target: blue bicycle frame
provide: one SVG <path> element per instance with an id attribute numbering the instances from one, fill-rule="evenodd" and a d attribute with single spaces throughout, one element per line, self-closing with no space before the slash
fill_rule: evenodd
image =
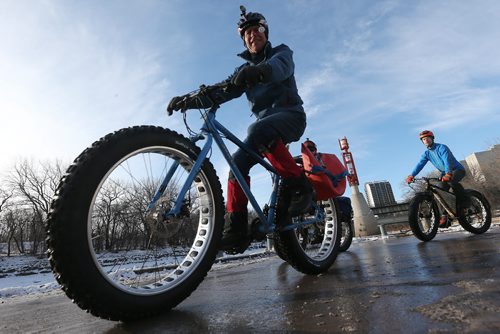
<path id="1" fill-rule="evenodd" d="M 196 175 L 199 171 L 212 146 L 214 140 L 222 153 L 237 181 L 241 187 L 259 218 L 264 223 L 265 229 L 264 233 L 271 233 L 274 229 L 273 217 L 275 216 L 278 189 L 280 178 L 275 169 L 259 155 L 252 150 L 248 145 L 240 140 L 215 119 L 215 112 L 219 106 L 215 106 L 210 109 L 202 113 L 204 124 L 199 133 L 189 137 L 193 143 L 203 140 L 207 140 L 206 141 L 191 170 L 182 188 L 181 189 L 173 207 L 169 212 L 165 214 L 165 218 L 174 216 L 180 213 L 184 198 L 192 183 Z M 229 151 L 222 138 L 221 134 L 236 145 L 242 149 L 254 159 L 259 164 L 272 173 L 273 189 L 270 201 L 269 212 L 266 218 L 258 204 L 242 174 L 235 164 Z M 152 209 L 163 193 L 179 165 L 179 162 L 174 162 L 171 166 L 149 205 L 148 210 Z"/>
<path id="2" fill-rule="evenodd" d="M 215 105 L 207 111 L 202 112 L 204 124 L 198 133 L 189 138 L 194 143 L 202 140 L 206 141 L 192 168 L 187 177 L 186 181 L 181 189 L 173 207 L 169 212 L 165 213 L 165 218 L 171 217 L 180 213 L 184 197 L 189 189 L 196 175 L 201 168 L 204 161 L 211 149 L 214 140 L 222 153 L 236 179 L 262 223 L 262 232 L 266 234 L 274 232 L 275 226 L 274 221 L 279 183 L 281 178 L 273 167 L 245 143 L 240 140 L 215 119 L 215 113 L 219 106 Z M 269 204 L 269 210 L 267 217 L 259 206 L 246 181 L 244 176 L 234 163 L 232 157 L 223 140 L 221 134 L 226 138 L 242 149 L 254 159 L 259 164 L 268 170 L 272 174 L 273 188 Z M 158 199 L 160 198 L 179 165 L 176 161 L 170 168 L 148 207 L 148 210 L 153 208 Z M 320 209 L 315 218 L 285 227 L 281 231 L 286 231 L 291 230 L 299 226 L 308 225 L 324 219 L 324 214 Z"/>

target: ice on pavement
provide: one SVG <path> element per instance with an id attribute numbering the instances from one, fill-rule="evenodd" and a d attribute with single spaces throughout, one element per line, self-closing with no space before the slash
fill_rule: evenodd
<path id="1" fill-rule="evenodd" d="M 8 257 L 0 252 L 0 298 L 2 302 L 8 298 L 16 297 L 61 291 L 59 286 L 54 277 L 47 258 L 43 257 L 25 256 L 14 256 Z M 262 261 L 269 256 L 274 254 L 267 251 L 263 242 L 259 245 L 254 245 L 242 255 L 237 255 L 233 256 L 222 253 L 218 257 L 216 262 L 213 266 L 212 270 L 219 270 L 227 268 L 231 266 L 248 264 L 249 262 Z M 351 247 L 354 250 L 356 243 L 368 242 L 381 239 L 381 235 L 375 236 L 354 238 Z M 460 226 L 454 226 L 440 231 L 442 233 L 457 231 L 464 231 Z M 411 232 L 407 231 L 403 231 L 396 235 L 391 235 L 390 238 L 406 236 L 411 236 Z"/>

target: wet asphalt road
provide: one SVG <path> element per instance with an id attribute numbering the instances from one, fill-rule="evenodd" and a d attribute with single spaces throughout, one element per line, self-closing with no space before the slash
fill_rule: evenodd
<path id="1" fill-rule="evenodd" d="M 35 299 L 3 301 L 0 305 L 0 333 L 32 332 L 55 333 L 140 333 L 260 332 L 301 332 L 422 333 L 461 332 L 500 333 L 500 226 L 496 225 L 485 234 L 476 236 L 465 232 L 440 233 L 433 241 L 424 244 L 413 237 L 393 238 L 353 244 L 347 252 L 341 253 L 328 273 L 317 276 L 306 276 L 296 271 L 274 255 L 229 268 L 211 271 L 197 290 L 174 310 L 162 316 L 133 323 L 123 323 L 101 320 L 83 312 L 62 294 L 44 295 Z"/>

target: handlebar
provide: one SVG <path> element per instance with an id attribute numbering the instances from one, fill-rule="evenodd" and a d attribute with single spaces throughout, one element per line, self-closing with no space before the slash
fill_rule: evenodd
<path id="1" fill-rule="evenodd" d="M 223 91 L 229 88 L 230 84 L 231 85 L 229 81 L 224 81 L 213 85 L 200 85 L 199 89 L 191 92 L 183 96 L 181 100 L 177 102 L 175 106 L 179 111 L 184 113 L 190 106 L 198 104 L 200 107 L 199 109 L 206 107 L 200 99 L 208 98 L 211 105 L 207 107 L 216 110 L 220 105 L 212 94 L 219 90 Z"/>
<path id="2" fill-rule="evenodd" d="M 433 181 L 441 181 L 441 179 L 440 178 L 432 177 L 422 177 L 418 178 L 414 178 L 413 181 L 413 182 L 417 181 L 421 180 L 419 181 L 424 181 L 428 182 Z"/>
<path id="3" fill-rule="evenodd" d="M 441 181 L 441 179 L 440 178 L 432 177 L 422 177 L 418 178 L 413 178 L 412 182 L 408 183 L 408 186 L 413 189 L 415 188 L 412 185 L 412 183 L 416 183 L 418 181 L 424 181 L 427 185 L 427 187 L 430 187 L 432 181 Z"/>

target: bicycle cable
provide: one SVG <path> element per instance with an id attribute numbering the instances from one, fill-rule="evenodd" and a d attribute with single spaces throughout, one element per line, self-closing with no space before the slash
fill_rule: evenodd
<path id="1" fill-rule="evenodd" d="M 185 112 L 181 113 L 183 114 L 183 121 L 186 129 L 189 135 L 189 136 L 193 136 L 197 133 L 196 132 L 192 130 L 189 126 L 187 122 L 187 113 Z"/>

